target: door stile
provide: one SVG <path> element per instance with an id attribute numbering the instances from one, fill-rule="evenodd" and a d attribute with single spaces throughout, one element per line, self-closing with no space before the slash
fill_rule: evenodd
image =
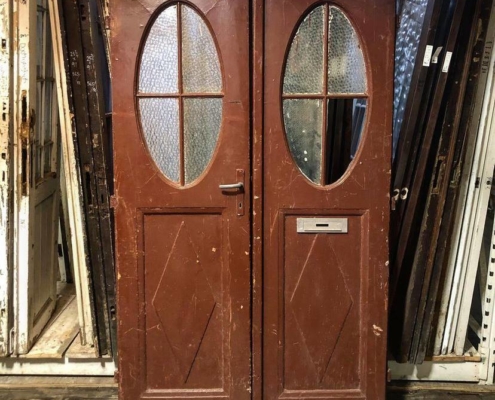
<path id="1" fill-rule="evenodd" d="M 252 169 L 251 173 L 252 179 L 252 217 L 251 238 L 252 258 L 251 264 L 252 273 L 251 292 L 252 300 L 251 325 L 252 335 L 251 339 L 252 345 L 252 361 L 251 370 L 252 399 L 262 399 L 262 392 L 263 320 L 263 195 L 264 176 L 263 159 L 263 116 L 264 80 L 263 76 L 264 66 L 264 0 L 252 0 L 252 30 L 251 35 L 252 57 L 251 65 L 252 81 L 251 95 L 252 99 L 251 135 L 252 159 L 251 163 Z"/>
<path id="2" fill-rule="evenodd" d="M 18 43 L 14 48 L 14 110 L 15 120 L 14 124 L 13 147 L 15 152 L 13 166 L 14 205 L 13 210 L 14 231 L 13 238 L 14 247 L 13 256 L 14 290 L 14 308 L 15 317 L 14 332 L 28 332 L 28 302 L 30 286 L 29 277 L 29 267 L 32 254 L 30 250 L 30 235 L 29 226 L 31 215 L 29 195 L 31 176 L 31 160 L 29 156 L 31 151 L 32 123 L 31 109 L 34 107 L 35 99 L 34 95 L 36 78 L 34 74 L 34 67 L 35 59 L 29 55 L 35 54 L 35 38 L 29 34 L 35 31 L 34 21 L 36 21 L 36 3 L 16 0 L 14 4 L 14 35 Z M 27 337 L 19 337 L 15 353 L 26 353 L 29 346 Z"/>
<path id="3" fill-rule="evenodd" d="M 13 77 L 12 70 L 12 0 L 7 0 L 0 7 L 0 13 L 2 17 L 0 21 L 0 33 L 2 40 L 2 46 L 0 50 L 0 105 L 1 109 L 0 128 L 0 177 L 0 271 L 1 275 L 0 286 L 0 308 L 2 312 L 0 316 L 0 356 L 9 355 L 9 332 L 12 320 L 11 309 L 11 295 L 12 289 L 11 282 L 12 276 L 10 266 L 10 236 L 11 232 L 10 217 L 10 195 L 11 191 L 10 162 L 11 157 L 10 150 L 10 143 L 12 131 L 11 109 L 12 103 L 12 81 Z"/>

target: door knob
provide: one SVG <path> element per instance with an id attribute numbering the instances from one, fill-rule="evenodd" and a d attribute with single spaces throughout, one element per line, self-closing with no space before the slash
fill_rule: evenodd
<path id="1" fill-rule="evenodd" d="M 221 190 L 236 189 L 243 189 L 244 185 L 242 182 L 238 182 L 240 183 L 227 184 L 223 184 L 219 185 L 219 187 Z"/>

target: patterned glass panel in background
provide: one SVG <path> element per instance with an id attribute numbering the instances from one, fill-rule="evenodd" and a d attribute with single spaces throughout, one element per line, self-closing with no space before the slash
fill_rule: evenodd
<path id="1" fill-rule="evenodd" d="M 215 44 L 209 29 L 201 16 L 188 6 L 182 6 L 182 68 L 184 93 L 201 93 L 208 92 L 219 93 L 222 89 L 222 81 L 219 60 Z"/>
<path id="2" fill-rule="evenodd" d="M 189 184 L 199 177 L 206 168 L 212 158 L 218 139 L 222 117 L 222 99 L 216 98 L 186 98 L 184 101 L 184 136 L 185 158 L 185 183 Z"/>
<path id="3" fill-rule="evenodd" d="M 324 22 L 325 6 L 320 6 L 315 9 L 302 21 L 292 42 L 287 60 L 283 87 L 284 93 L 298 93 L 302 94 L 306 93 L 319 94 L 323 93 L 324 40 Z"/>
<path id="4" fill-rule="evenodd" d="M 288 144 L 291 152 L 296 163 L 305 176 L 315 183 L 319 184 L 321 173 L 320 168 L 321 164 L 322 142 L 322 136 L 323 104 L 322 100 L 308 99 L 289 99 L 283 101 L 283 113 Z"/>
<path id="5" fill-rule="evenodd" d="M 147 37 L 141 59 L 139 75 L 139 92 L 144 93 L 178 93 L 178 46 L 177 23 L 177 6 L 175 5 L 167 8 L 158 15 L 151 28 Z"/>
<path id="6" fill-rule="evenodd" d="M 394 156 L 403 121 L 406 104 L 410 88 L 412 75 L 416 61 L 420 39 L 427 9 L 428 0 L 405 0 L 402 5 L 401 10 L 400 21 L 396 37 L 395 69 L 394 104 L 394 121 L 393 140 Z"/>
<path id="7" fill-rule="evenodd" d="M 139 98 L 139 105 L 142 128 L 149 152 L 158 167 L 166 177 L 175 182 L 179 182 L 180 172 L 180 154 L 179 131 L 179 106 L 177 98 Z"/>
<path id="8" fill-rule="evenodd" d="M 329 7 L 329 27 L 328 50 L 328 93 L 343 94 L 341 93 L 353 94 L 351 93 L 360 94 L 366 92 L 366 73 L 363 54 L 359 40 L 353 27 L 347 17 L 337 7 Z"/>

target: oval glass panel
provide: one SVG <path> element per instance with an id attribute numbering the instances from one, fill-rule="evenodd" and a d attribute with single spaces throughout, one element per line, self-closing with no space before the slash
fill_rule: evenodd
<path id="1" fill-rule="evenodd" d="M 187 185 L 198 179 L 210 164 L 217 144 L 221 125 L 223 108 L 222 77 L 218 52 L 211 32 L 204 18 L 194 8 L 182 3 L 176 3 L 161 10 L 152 23 L 144 40 L 138 73 L 137 94 L 141 128 L 150 155 L 161 172 L 170 180 L 181 185 Z"/>
<path id="2" fill-rule="evenodd" d="M 336 182 L 343 176 L 357 153 L 366 117 L 367 103 L 366 68 L 360 42 L 356 32 L 346 15 L 339 8 L 325 4 L 312 9 L 296 29 L 288 52 L 283 79 L 282 109 L 287 143 L 294 161 L 304 175 L 311 181 L 322 186 Z"/>

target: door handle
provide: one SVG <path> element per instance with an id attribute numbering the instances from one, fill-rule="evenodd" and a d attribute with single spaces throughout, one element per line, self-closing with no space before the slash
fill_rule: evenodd
<path id="1" fill-rule="evenodd" d="M 244 200 L 245 192 L 244 187 L 245 177 L 245 173 L 243 169 L 236 169 L 236 177 L 237 183 L 225 184 L 220 184 L 219 189 L 223 191 L 226 190 L 237 190 L 236 197 L 235 195 L 236 202 L 237 216 L 244 216 Z"/>
<path id="2" fill-rule="evenodd" d="M 219 185 L 219 189 L 223 190 L 234 189 L 243 189 L 244 185 L 242 182 L 238 182 L 240 183 L 228 184 L 223 184 Z"/>

